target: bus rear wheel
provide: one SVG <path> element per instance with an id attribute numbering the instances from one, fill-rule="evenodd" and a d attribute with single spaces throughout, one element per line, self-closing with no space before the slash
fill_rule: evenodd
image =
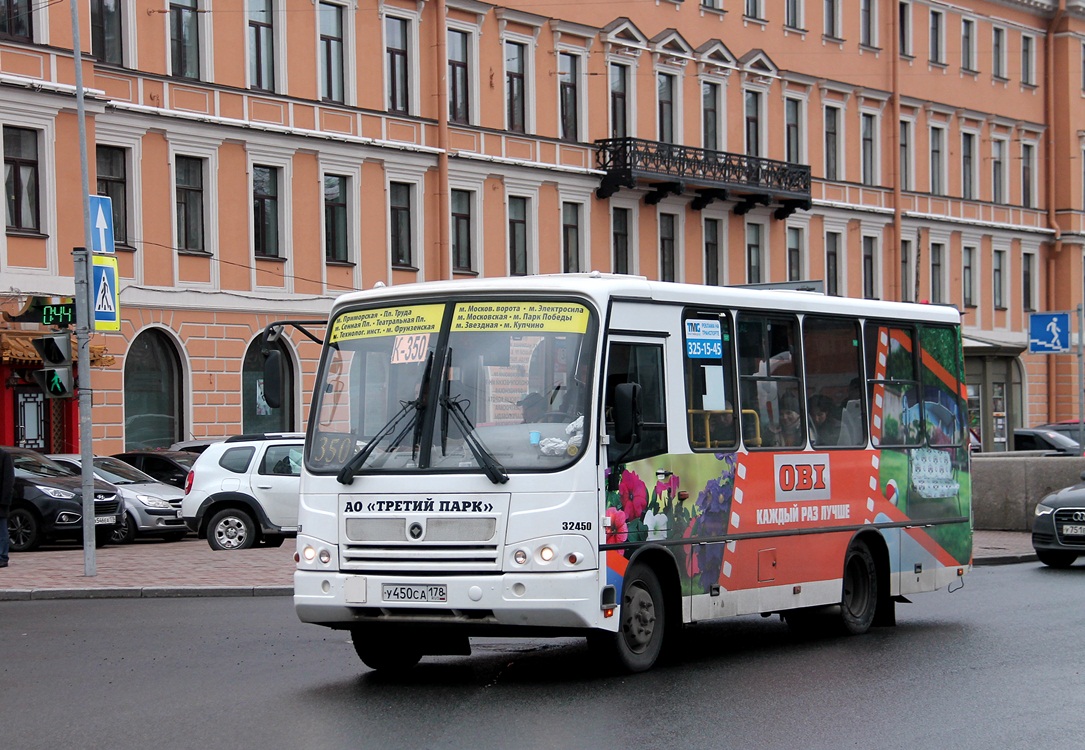
<path id="1" fill-rule="evenodd" d="M 845 558 L 842 594 L 840 610 L 840 625 L 845 633 L 855 635 L 865 634 L 873 624 L 878 602 L 878 586 L 877 571 L 874 559 L 868 547 L 864 542 L 856 541 L 849 548 Z"/>
<path id="2" fill-rule="evenodd" d="M 594 649 L 601 649 L 612 665 L 622 671 L 632 673 L 646 671 L 654 665 L 661 652 L 666 632 L 666 612 L 662 587 L 655 572 L 647 565 L 634 565 L 629 570 L 624 581 L 621 601 L 618 633 L 594 635 L 589 641 Z"/>
<path id="3" fill-rule="evenodd" d="M 419 662 L 423 655 L 420 649 L 404 640 L 380 636 L 372 631 L 364 628 L 351 628 L 351 633 L 353 646 L 358 656 L 367 667 L 376 671 L 391 672 L 403 671 L 412 668 Z"/>

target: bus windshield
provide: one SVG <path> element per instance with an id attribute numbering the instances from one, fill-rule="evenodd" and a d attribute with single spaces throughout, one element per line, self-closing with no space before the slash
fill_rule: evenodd
<path id="1" fill-rule="evenodd" d="M 351 476 L 401 471 L 483 472 L 495 479 L 513 471 L 552 471 L 574 462 L 586 442 L 595 344 L 595 318 L 583 303 L 540 300 L 441 302 L 345 310 L 330 322 L 326 354 L 317 381 L 312 438 L 307 444 L 307 460 L 311 472 L 338 474 L 346 484 Z"/>

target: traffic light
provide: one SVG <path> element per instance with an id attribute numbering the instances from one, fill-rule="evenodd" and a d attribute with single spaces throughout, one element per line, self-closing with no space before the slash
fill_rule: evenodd
<path id="1" fill-rule="evenodd" d="M 47 398 L 70 398 L 73 394 L 73 388 L 71 360 L 72 347 L 70 333 L 58 333 L 35 338 L 32 343 L 42 360 L 44 368 L 31 373 Z"/>

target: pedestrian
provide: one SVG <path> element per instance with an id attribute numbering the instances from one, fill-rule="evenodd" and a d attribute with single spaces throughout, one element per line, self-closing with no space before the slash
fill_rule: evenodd
<path id="1" fill-rule="evenodd" d="M 9 555 L 10 539 L 8 525 L 8 517 L 14 491 L 14 463 L 10 454 L 0 446 L 0 568 L 6 568 L 9 564 Z"/>

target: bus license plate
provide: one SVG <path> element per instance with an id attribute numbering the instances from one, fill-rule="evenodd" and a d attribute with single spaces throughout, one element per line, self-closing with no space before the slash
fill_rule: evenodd
<path id="1" fill-rule="evenodd" d="M 1064 525 L 1062 528 L 1062 534 L 1066 536 L 1081 536 L 1085 535 L 1085 525 Z"/>
<path id="2" fill-rule="evenodd" d="M 95 525 L 112 525 L 116 523 L 116 516 L 95 516 Z"/>
<path id="3" fill-rule="evenodd" d="M 447 584 L 382 584 L 382 597 L 383 601 L 406 602 L 445 602 L 447 598 Z"/>

